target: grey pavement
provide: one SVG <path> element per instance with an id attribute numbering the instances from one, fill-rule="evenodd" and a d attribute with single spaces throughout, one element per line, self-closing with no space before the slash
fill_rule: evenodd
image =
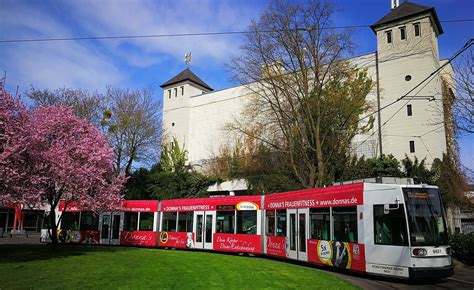
<path id="1" fill-rule="evenodd" d="M 455 271 L 453 276 L 446 279 L 436 281 L 432 280 L 415 282 L 372 276 L 364 275 L 344 274 L 344 273 L 329 271 L 334 275 L 364 289 L 370 290 L 387 289 L 463 289 L 474 289 L 474 268 L 465 266 L 459 262 L 455 262 Z"/>
<path id="2" fill-rule="evenodd" d="M 7 245 L 20 244 L 18 245 L 25 244 L 40 244 L 40 233 L 28 233 L 28 235 L 27 236 L 23 235 L 15 235 L 10 237 L 10 235 L 8 234 L 4 234 L 0 239 L 0 245 Z"/>

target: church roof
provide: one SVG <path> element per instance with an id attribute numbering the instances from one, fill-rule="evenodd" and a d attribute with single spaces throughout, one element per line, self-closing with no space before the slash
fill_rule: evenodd
<path id="1" fill-rule="evenodd" d="M 181 72 L 177 75 L 161 85 L 160 87 L 162 88 L 176 84 L 188 80 L 211 91 L 213 91 L 213 89 L 197 76 L 188 68 L 187 68 Z"/>
<path id="2" fill-rule="evenodd" d="M 437 30 L 441 35 L 443 32 L 439 19 L 437 15 L 434 7 L 429 7 L 405 1 L 400 5 L 392 10 L 378 21 L 370 26 L 375 33 L 375 28 L 382 25 L 394 22 L 399 21 L 406 18 L 412 17 L 429 12 L 432 14 Z"/>

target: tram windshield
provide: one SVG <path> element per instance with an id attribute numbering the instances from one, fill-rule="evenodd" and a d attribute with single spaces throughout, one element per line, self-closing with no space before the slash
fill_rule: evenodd
<path id="1" fill-rule="evenodd" d="M 410 234 L 411 246 L 434 246 L 445 245 L 448 243 L 446 225 L 444 218 L 441 201 L 438 189 L 434 188 L 404 188 L 403 191 L 405 196 Z"/>

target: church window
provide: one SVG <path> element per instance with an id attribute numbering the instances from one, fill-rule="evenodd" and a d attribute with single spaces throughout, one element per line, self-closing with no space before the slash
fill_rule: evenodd
<path id="1" fill-rule="evenodd" d="M 392 43 L 392 31 L 390 30 L 388 31 L 386 31 L 387 43 Z"/>
<path id="2" fill-rule="evenodd" d="M 177 96 L 177 88 L 174 88 L 174 94 L 176 98 Z"/>
<path id="3" fill-rule="evenodd" d="M 409 104 L 407 106 L 407 116 L 412 116 L 412 106 L 413 105 Z"/>
<path id="4" fill-rule="evenodd" d="M 414 30 L 415 36 L 419 36 L 421 35 L 420 24 L 421 23 L 415 23 L 414 26 Z"/>
<path id="5" fill-rule="evenodd" d="M 171 125 L 174 127 L 175 125 L 174 121 Z"/>
<path id="6" fill-rule="evenodd" d="M 410 153 L 415 153 L 415 142 L 413 141 L 409 141 Z"/>
<path id="7" fill-rule="evenodd" d="M 168 90 L 168 97 L 171 98 L 171 90 Z"/>
<path id="8" fill-rule="evenodd" d="M 184 86 L 181 86 L 181 95 L 184 95 Z"/>
<path id="9" fill-rule="evenodd" d="M 406 38 L 406 30 L 405 26 L 401 27 L 400 28 L 400 36 L 401 40 L 405 40 Z"/>

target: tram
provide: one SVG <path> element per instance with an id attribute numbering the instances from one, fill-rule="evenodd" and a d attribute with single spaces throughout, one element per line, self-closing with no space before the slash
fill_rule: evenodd
<path id="1" fill-rule="evenodd" d="M 82 210 L 79 205 L 63 207 L 60 203 L 57 216 L 63 215 L 58 233 L 61 242 L 186 249 L 196 249 L 223 252 L 244 253 L 290 259 L 363 273 L 408 279 L 427 278 L 443 278 L 453 275 L 453 267 L 450 254 L 445 216 L 438 188 L 434 186 L 367 183 L 357 183 L 289 192 L 249 196 L 233 196 L 171 200 L 125 200 L 115 212 L 104 212 L 97 216 Z"/>

